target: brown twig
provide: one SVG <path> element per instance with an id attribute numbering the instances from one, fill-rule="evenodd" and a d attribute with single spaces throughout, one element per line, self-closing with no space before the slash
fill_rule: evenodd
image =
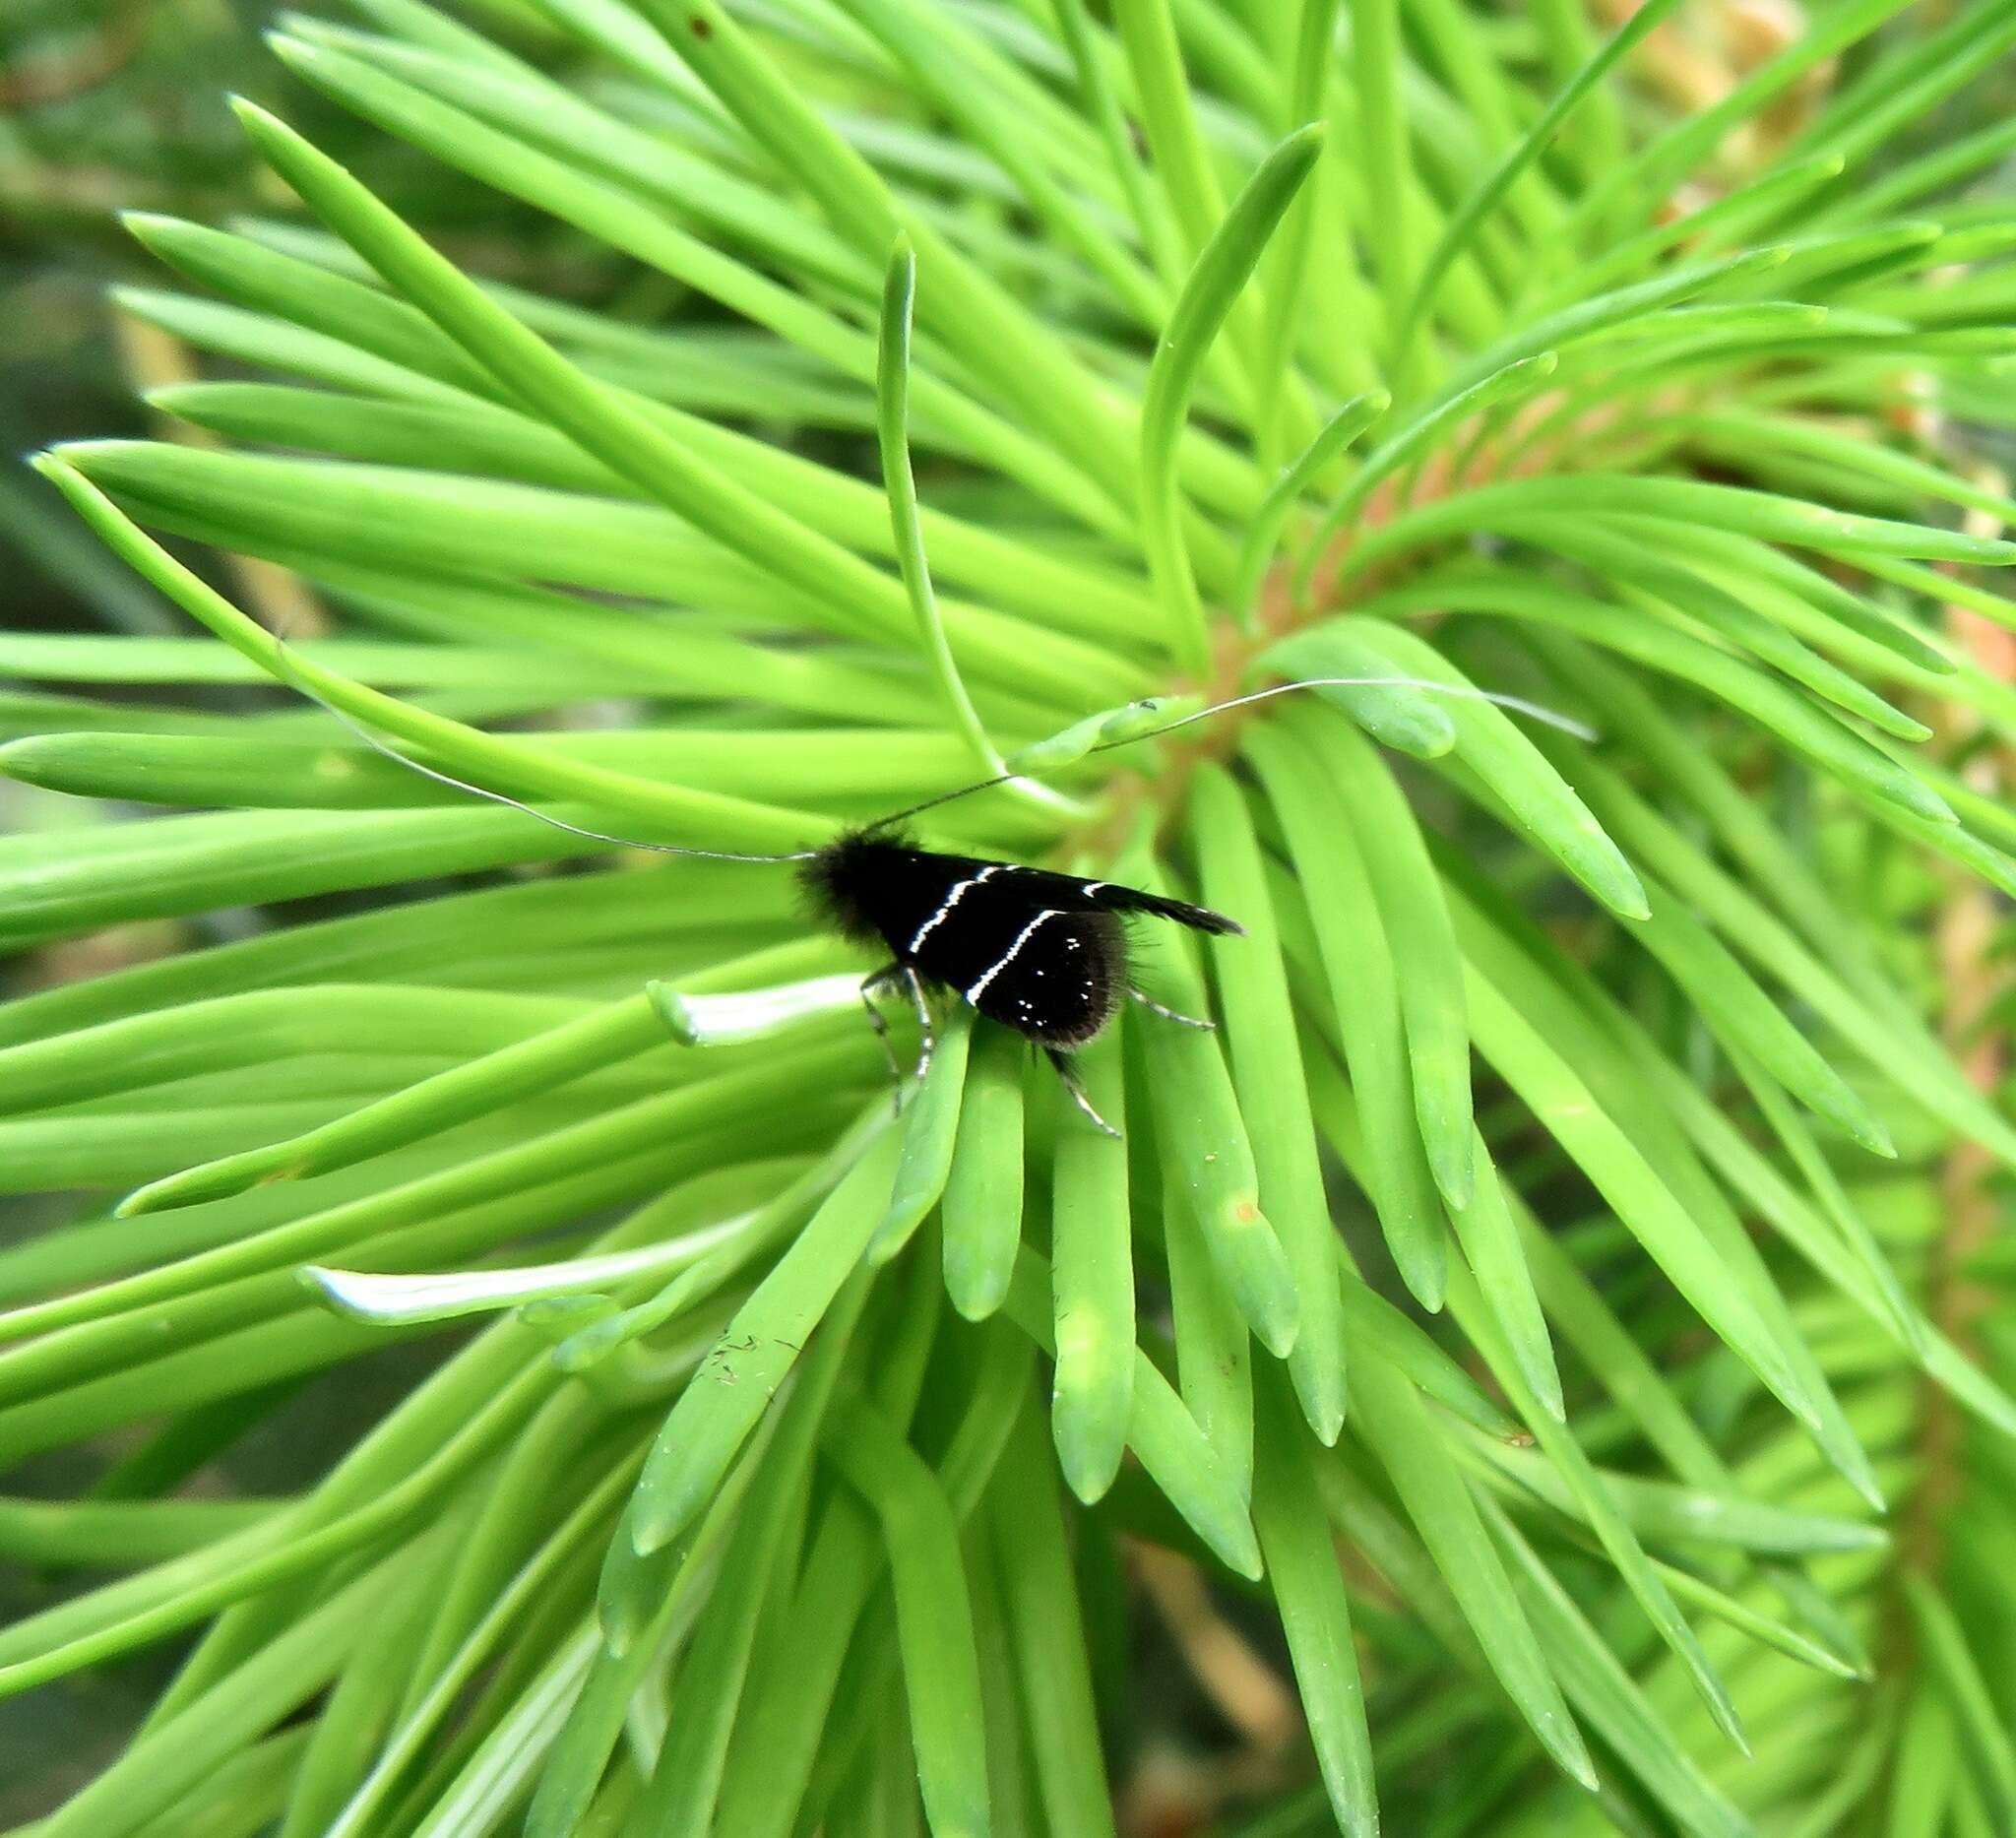
<path id="1" fill-rule="evenodd" d="M 1133 1572 L 1195 1679 L 1249 1748 L 1266 1757 L 1278 1756 L 1303 1727 L 1298 1701 L 1293 1691 L 1218 1611 L 1197 1569 L 1187 1560 L 1144 1544 L 1131 1551 Z"/>
<path id="2" fill-rule="evenodd" d="M 1973 1086 L 1992 1098 L 2009 1064 L 2009 1041 L 2001 1025 L 1984 1025 L 2010 980 L 1994 949 L 2004 921 L 1993 892 L 1976 877 L 1956 867 L 1945 871 L 1947 894 L 1936 919 L 1934 939 L 1944 1002 L 1941 1035 Z M 1996 1231 L 2000 1209 L 1991 1184 L 1995 1159 L 1978 1143 L 1962 1138 L 1949 1150 L 1939 1177 L 1944 1226 L 1932 1242 L 1926 1280 L 1926 1307 L 1934 1325 L 1971 1357 L 1975 1325 L 1990 1298 L 1969 1273 L 1970 1262 Z M 1927 1379 L 1922 1388 L 1922 1474 L 1902 1543 L 1907 1566 L 1928 1577 L 1937 1571 L 1943 1524 L 1960 1491 L 1963 1425 L 1959 1408 L 1947 1389 Z M 1955 705 L 1944 722 L 1944 748 L 1972 789 L 1993 797 L 2003 795 L 2011 781 L 2004 747 L 1983 743 L 1983 724 L 1974 711 Z M 2016 635 L 1965 606 L 1947 605 L 1944 615 L 1948 635 L 1984 671 L 2001 683 L 2016 682 Z M 1999 536 L 2000 520 L 1976 510 L 1966 520 L 1972 535 Z M 1978 481 L 2001 494 L 2007 483 L 1983 467 Z"/>
<path id="3" fill-rule="evenodd" d="M 146 39 L 153 0 L 123 0 L 100 31 L 58 52 L 18 62 L 0 72 L 0 109 L 19 111 L 69 99 L 108 82 L 131 62 Z"/>

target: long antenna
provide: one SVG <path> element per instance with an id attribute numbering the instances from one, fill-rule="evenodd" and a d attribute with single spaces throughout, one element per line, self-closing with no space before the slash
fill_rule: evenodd
<path id="1" fill-rule="evenodd" d="M 288 684 L 319 706 L 372 751 L 433 782 L 511 808 L 570 834 L 622 847 L 676 856 L 754 863 L 778 863 L 811 859 L 817 851 L 804 851 L 786 854 L 744 854 L 656 843 L 611 834 L 574 824 L 495 790 L 466 781 L 426 764 L 391 745 L 345 710 L 326 699 L 289 668 L 287 644 L 276 636 L 276 664 Z"/>
<path id="2" fill-rule="evenodd" d="M 1328 687 L 1405 687 L 1464 699 L 1482 701 L 1526 716 L 1590 743 L 1600 739 L 1598 731 L 1585 724 L 1532 700 L 1502 692 L 1482 690 L 1473 685 L 1405 676 L 1377 676 L 1373 677 L 1308 677 L 1275 685 L 1228 699 L 1137 734 L 1092 747 L 1089 752 L 1102 752 L 1172 731 L 1214 714 L 1300 690 Z"/>
<path id="3" fill-rule="evenodd" d="M 814 859 L 820 852 L 811 850 L 781 854 L 748 854 L 662 844 L 620 836 L 574 824 L 500 792 L 456 777 L 399 750 L 311 687 L 288 666 L 288 645 L 276 635 L 276 663 L 286 683 L 323 709 L 370 750 L 435 783 L 515 810 L 567 833 L 615 846 L 673 856 L 751 863 L 783 863 Z M 1124 747 L 1166 734 L 1217 714 L 1293 692 L 1324 687 L 1407 688 L 1504 707 L 1591 742 L 1600 736 L 1589 727 L 1543 705 L 1518 696 L 1407 675 L 1302 678 L 1227 699 L 1141 732 L 1092 746 L 1081 757 Z M 866 828 L 880 831 L 928 810 L 1001 785 L 1040 777 L 1040 770 L 1005 773 L 948 791 L 874 820 Z"/>
<path id="4" fill-rule="evenodd" d="M 1154 738 L 1225 711 L 1297 691 L 1327 687 L 1383 687 L 1410 688 L 1459 699 L 1482 701 L 1520 713 L 1591 743 L 1600 737 L 1596 730 L 1568 716 L 1519 696 L 1408 675 L 1304 677 L 1227 699 L 1146 730 L 1087 748 L 1083 757 L 1131 745 Z M 879 828 L 898 823 L 940 805 L 1014 780 L 1038 776 L 1041 769 L 1005 774 L 949 791 L 879 819 L 869 827 Z"/>

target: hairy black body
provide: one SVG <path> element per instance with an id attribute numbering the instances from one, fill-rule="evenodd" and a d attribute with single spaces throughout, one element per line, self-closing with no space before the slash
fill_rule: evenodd
<path id="1" fill-rule="evenodd" d="M 926 852 L 901 831 L 876 826 L 847 835 L 816 853 L 799 870 L 801 882 L 824 920 L 852 941 L 887 947 L 893 964 L 876 979 L 885 985 L 900 977 L 954 990 L 979 1013 L 1055 1051 L 1081 1046 L 1099 1036 L 1130 992 L 1124 919 L 1133 915 L 1166 919 L 1213 934 L 1240 934 L 1238 923 L 1213 911 L 1106 881 L 1089 880 L 1019 864 Z"/>

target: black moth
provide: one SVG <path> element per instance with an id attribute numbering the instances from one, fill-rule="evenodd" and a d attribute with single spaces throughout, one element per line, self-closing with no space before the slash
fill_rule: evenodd
<path id="1" fill-rule="evenodd" d="M 918 1073 L 928 1064 L 933 1028 L 926 990 L 940 987 L 954 992 L 982 1016 L 1014 1030 L 1044 1049 L 1082 1109 L 1102 1130 L 1107 1127 L 1080 1091 L 1066 1054 L 1096 1039 L 1129 998 L 1186 1026 L 1211 1026 L 1155 1004 L 1130 985 L 1125 919 L 1134 915 L 1169 920 L 1210 934 L 1243 934 L 1237 922 L 1213 911 L 1104 880 L 1089 880 L 1016 863 L 927 852 L 891 822 L 848 833 L 805 858 L 798 877 L 819 917 L 851 942 L 889 950 L 891 962 L 865 980 L 861 995 L 879 1035 L 887 1028 L 874 1002 L 878 993 L 904 987 L 917 1013 L 924 1044 Z"/>
<path id="2" fill-rule="evenodd" d="M 851 942 L 888 949 L 892 961 L 863 981 L 860 995 L 887 1053 L 887 1025 L 874 1000 L 880 992 L 906 989 L 918 1019 L 922 1046 L 916 1076 L 928 1067 L 935 1033 L 927 992 L 935 986 L 955 991 L 979 1014 L 1012 1029 L 1045 1050 L 1079 1108 L 1101 1129 L 1115 1135 L 1087 1100 L 1072 1071 L 1067 1052 L 1098 1038 L 1126 998 L 1181 1025 L 1210 1029 L 1212 1022 L 1177 1014 L 1143 995 L 1130 984 L 1124 921 L 1134 915 L 1165 919 L 1217 935 L 1243 935 L 1243 927 L 1222 914 L 1108 881 L 1089 880 L 1010 862 L 920 850 L 902 824 L 918 813 L 1008 782 L 1013 773 L 947 792 L 837 838 L 820 849 L 786 855 L 748 854 L 638 841 L 583 827 L 411 758 L 381 739 L 290 670 L 284 643 L 276 643 L 279 673 L 375 751 L 424 778 L 523 812 L 571 834 L 656 853 L 753 863 L 799 863 L 799 881 L 820 919 Z M 1411 675 L 1313 677 L 1253 691 L 1090 748 L 1098 753 L 1165 733 L 1221 712 L 1298 690 L 1323 687 L 1407 687 L 1515 708 L 1593 741 L 1594 731 L 1520 698 Z M 1132 705 L 1132 712 L 1153 714 L 1154 699 Z"/>
<path id="3" fill-rule="evenodd" d="M 662 854 L 755 863 L 799 863 L 798 878 L 818 918 L 852 943 L 886 947 L 892 960 L 861 983 L 862 1002 L 902 1086 L 876 995 L 901 988 L 907 991 L 919 1023 L 921 1046 L 915 1077 L 927 1071 L 935 1037 L 928 990 L 953 989 L 982 1016 L 1011 1028 L 1044 1049 L 1079 1108 L 1098 1128 L 1115 1135 L 1087 1099 L 1069 1065 L 1068 1050 L 1093 1042 L 1129 998 L 1175 1023 L 1209 1029 L 1213 1023 L 1174 1013 L 1130 985 L 1124 919 L 1135 915 L 1171 920 L 1208 933 L 1243 935 L 1242 926 L 1216 912 L 1106 881 L 1085 879 L 1011 862 L 935 853 L 918 848 L 902 824 L 920 812 L 1007 782 L 1002 777 L 961 788 L 850 831 L 819 849 L 785 855 L 748 854 L 638 841 L 573 824 L 492 789 L 448 774 L 399 751 L 313 688 L 288 667 L 285 644 L 278 644 L 275 656 L 281 674 L 375 752 L 429 780 L 522 812 L 571 834 Z M 1262 691 L 1220 708 L 1279 692 Z"/>
<path id="4" fill-rule="evenodd" d="M 977 1012 L 1043 1047 L 1077 1105 L 1097 1127 L 1115 1136 L 1087 1099 L 1072 1070 L 1068 1052 L 1097 1039 L 1128 998 L 1174 1023 L 1209 1029 L 1215 1024 L 1164 1008 L 1130 984 L 1125 921 L 1132 917 L 1157 918 L 1216 935 L 1245 935 L 1237 921 L 1213 911 L 1108 881 L 1086 879 L 1011 862 L 921 850 L 903 826 L 910 817 L 1019 778 L 1015 772 L 944 792 L 850 832 L 821 848 L 790 854 L 750 854 L 647 842 L 588 829 L 416 760 L 380 738 L 289 668 L 285 644 L 276 643 L 277 672 L 378 753 L 424 778 L 514 809 L 580 837 L 662 854 L 755 863 L 798 863 L 798 879 L 818 919 L 851 942 L 888 949 L 891 961 L 861 983 L 861 998 L 901 1087 L 876 996 L 900 989 L 908 993 L 920 1028 L 919 1079 L 928 1067 L 935 1037 L 928 991 L 951 989 Z M 1090 747 L 1097 753 L 1148 739 L 1217 714 L 1299 690 L 1329 687 L 1403 687 L 1509 707 L 1593 742 L 1594 730 L 1522 698 L 1408 675 L 1311 677 L 1251 691 Z M 1159 705 L 1152 699 L 1132 705 L 1129 713 L 1152 716 Z"/>

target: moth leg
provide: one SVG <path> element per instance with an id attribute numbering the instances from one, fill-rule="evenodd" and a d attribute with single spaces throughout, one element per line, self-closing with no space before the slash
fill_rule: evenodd
<path id="1" fill-rule="evenodd" d="M 1045 1051 L 1066 1090 L 1077 1107 L 1096 1128 L 1108 1137 L 1118 1141 L 1122 1134 L 1105 1121 L 1089 1100 L 1067 1054 L 1055 1047 L 1046 1047 Z"/>
<path id="2" fill-rule="evenodd" d="M 1132 999 L 1153 1013 L 1169 1021 L 1191 1028 L 1207 1031 L 1216 1031 L 1215 1021 L 1188 1016 L 1157 1002 L 1138 989 L 1130 987 L 1128 992 Z"/>
<path id="3" fill-rule="evenodd" d="M 892 1082 L 894 1107 L 901 1113 L 903 1073 L 889 1037 L 889 1023 L 876 1004 L 876 995 L 894 981 L 900 968 L 893 964 L 870 975 L 860 983 L 858 992 L 863 1008 L 888 1066 Z"/>
<path id="4" fill-rule="evenodd" d="M 920 1030 L 920 1049 L 914 1076 L 920 1084 L 927 1072 L 935 1049 L 935 1024 L 921 981 L 914 967 L 908 965 L 895 966 L 897 973 L 907 983 Z"/>

